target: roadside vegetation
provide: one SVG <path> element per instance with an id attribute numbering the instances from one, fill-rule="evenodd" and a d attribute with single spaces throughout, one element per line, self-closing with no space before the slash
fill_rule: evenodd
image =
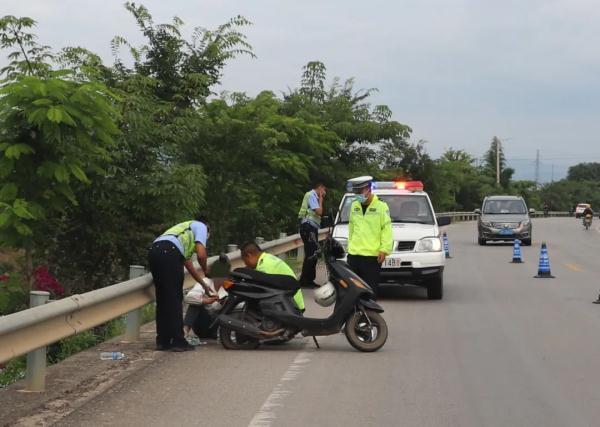
<path id="1" fill-rule="evenodd" d="M 541 187 L 530 181 L 514 181 L 500 149 L 500 185 L 496 186 L 496 137 L 492 138 L 483 164 L 477 164 L 473 155 L 459 149 L 449 149 L 437 160 L 428 155 L 426 141 L 411 141 L 411 127 L 393 119 L 390 107 L 370 104 L 374 89 L 357 88 L 352 77 L 330 77 L 324 63 L 311 60 L 298 73 L 299 81 L 286 90 L 267 88 L 256 96 L 234 91 L 216 93 L 226 64 L 241 56 L 255 56 L 244 31 L 252 22 L 238 15 L 214 29 L 195 28 L 190 39 L 183 37 L 184 20 L 176 18 L 167 23 L 156 23 L 146 7 L 127 2 L 125 6 L 145 41 L 137 47 L 118 35 L 112 39 L 113 62 L 109 64 L 84 47 L 72 46 L 56 49 L 37 39 L 33 18 L 6 16 L 0 20 L 0 47 L 8 58 L 8 65 L 0 71 L 0 306 L 0 315 L 26 308 L 29 289 L 46 289 L 56 298 L 96 289 L 124 280 L 130 264 L 145 264 L 145 252 L 152 238 L 171 225 L 203 210 L 213 224 L 209 249 L 212 254 L 222 251 L 226 245 L 262 236 L 268 240 L 283 232 L 296 233 L 296 216 L 301 197 L 315 179 L 328 185 L 327 209 L 336 207 L 348 177 L 369 174 L 381 179 L 422 179 L 437 211 L 469 211 L 479 206 L 484 195 L 497 193 L 520 194 L 537 210 L 547 201 L 553 209 L 565 210 L 581 200 L 600 206 L 600 165 L 579 165 L 571 169 L 568 179 Z M 57 359 L 106 335 L 97 331 L 58 344 Z"/>

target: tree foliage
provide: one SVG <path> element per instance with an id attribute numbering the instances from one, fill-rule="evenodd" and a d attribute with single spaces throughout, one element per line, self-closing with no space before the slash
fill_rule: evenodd
<path id="1" fill-rule="evenodd" d="M 124 280 L 128 264 L 145 264 L 147 247 L 157 235 L 176 222 L 186 220 L 199 211 L 207 213 L 212 226 L 209 253 L 219 253 L 227 243 L 238 243 L 259 236 L 271 239 L 282 231 L 297 232 L 297 213 L 302 196 L 317 179 L 330 187 L 325 208 L 336 208 L 348 177 L 368 174 L 380 179 L 422 179 L 437 211 L 473 210 L 488 193 L 522 194 L 531 206 L 550 200 L 561 208 L 576 197 L 595 201 L 593 194 L 581 191 L 579 179 L 596 179 L 591 169 L 573 168 L 573 180 L 538 189 L 532 181 L 514 182 L 501 149 L 501 187 L 495 187 L 497 137 L 493 139 L 483 167 L 477 167 L 471 154 L 450 148 L 437 160 L 428 155 L 426 141 L 411 142 L 412 128 L 394 119 L 389 106 L 370 104 L 375 88 L 357 89 L 353 78 L 328 78 L 326 64 L 312 60 L 300 70 L 298 84 L 281 95 L 267 89 L 254 97 L 235 92 L 214 96 L 226 64 L 241 55 L 255 56 L 243 31 L 251 22 L 238 15 L 215 29 L 195 28 L 190 39 L 184 37 L 183 21 L 176 17 L 168 23 L 156 23 L 145 6 L 125 3 L 145 41 L 139 47 L 118 36 L 112 40 L 114 64 L 104 64 L 98 55 L 80 46 L 68 46 L 57 52 L 36 42 L 33 19 L 8 16 L 0 20 L 0 46 L 11 51 L 0 91 L 0 245 L 33 249 L 37 261 L 45 263 L 68 292 L 80 292 Z M 131 59 L 121 57 L 126 50 Z"/>
<path id="2" fill-rule="evenodd" d="M 37 227 L 45 227 L 45 220 L 62 211 L 67 203 L 77 204 L 76 189 L 79 184 L 90 184 L 90 176 L 104 173 L 104 167 L 110 162 L 114 139 L 118 132 L 116 122 L 118 115 L 112 103 L 114 99 L 106 87 L 96 82 L 80 83 L 60 78 L 64 73 L 54 73 L 48 77 L 24 76 L 3 86 L 0 92 L 0 141 L 0 216 L 1 243 L 14 246 L 27 246 L 27 241 L 43 238 L 41 233 L 33 233 Z"/>
<path id="3" fill-rule="evenodd" d="M 600 181 L 600 163 L 581 163 L 574 166 L 570 167 L 568 171 L 567 180 L 576 181 Z"/>

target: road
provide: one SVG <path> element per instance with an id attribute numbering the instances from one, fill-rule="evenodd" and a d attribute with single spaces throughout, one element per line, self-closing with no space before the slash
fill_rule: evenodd
<path id="1" fill-rule="evenodd" d="M 320 339 L 320 351 L 307 339 L 298 339 L 288 345 L 262 348 L 251 352 L 226 351 L 214 342 L 187 353 L 169 354 L 67 416 L 58 426 L 151 426 L 176 425 L 247 426 L 363 425 L 392 426 L 595 426 L 600 424 L 600 325 L 600 305 L 594 305 L 600 286 L 600 229 L 585 232 L 575 219 L 534 219 L 534 247 L 523 247 L 524 264 L 511 264 L 512 246 L 503 245 L 477 247 L 474 222 L 448 227 L 452 259 L 447 261 L 444 301 L 427 301 L 423 289 L 387 289 L 382 300 L 390 333 L 386 346 L 375 354 L 362 354 L 351 348 L 342 334 Z M 535 279 L 540 241 L 547 241 L 554 279 Z M 321 312 L 313 303 L 308 311 Z"/>

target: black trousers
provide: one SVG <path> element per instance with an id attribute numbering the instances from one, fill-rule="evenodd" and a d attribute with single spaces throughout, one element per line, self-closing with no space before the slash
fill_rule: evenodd
<path id="1" fill-rule="evenodd" d="M 305 255 L 302 267 L 301 275 L 299 281 L 301 285 L 307 285 L 309 286 L 313 284 L 316 276 L 316 267 L 318 259 L 308 259 L 314 255 L 318 248 L 318 229 L 306 221 L 300 225 L 299 232 L 303 242 Z"/>
<path id="2" fill-rule="evenodd" d="M 218 324 L 211 328 L 210 325 L 213 323 L 215 316 L 211 315 L 205 307 L 201 305 L 189 305 L 184 318 L 184 324 L 191 327 L 195 334 L 200 338 L 216 338 L 217 334 Z"/>
<path id="3" fill-rule="evenodd" d="M 375 294 L 377 298 L 380 279 L 381 266 L 378 262 L 376 256 L 364 256 L 348 254 L 347 261 L 351 269 L 367 283 L 372 288 Z"/>
<path id="4" fill-rule="evenodd" d="M 156 293 L 156 327 L 157 331 L 156 344 L 164 347 L 187 346 L 183 331 L 183 312 L 182 308 L 184 275 L 183 268 L 184 258 L 181 253 L 173 243 L 165 241 L 153 243 L 148 253 L 148 262 L 153 279 Z"/>

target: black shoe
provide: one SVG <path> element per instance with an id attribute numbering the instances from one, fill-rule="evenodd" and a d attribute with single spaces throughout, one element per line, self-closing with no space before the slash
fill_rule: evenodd
<path id="1" fill-rule="evenodd" d="M 194 351 L 195 349 L 195 347 L 191 345 L 187 344 L 188 345 L 174 346 L 169 349 L 173 352 L 177 352 Z"/>
<path id="2" fill-rule="evenodd" d="M 157 344 L 156 347 L 156 351 L 168 351 L 171 347 L 172 346 L 160 344 Z"/>

